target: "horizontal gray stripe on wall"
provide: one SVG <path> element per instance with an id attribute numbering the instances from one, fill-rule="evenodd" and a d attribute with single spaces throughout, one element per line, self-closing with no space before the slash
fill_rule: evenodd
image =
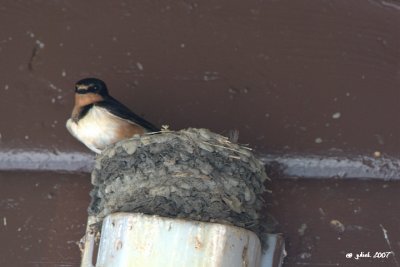
<path id="1" fill-rule="evenodd" d="M 329 156 L 300 154 L 280 154 L 266 154 L 259 156 L 262 162 L 266 165 L 267 173 L 273 178 L 346 178 L 369 179 L 400 180 L 400 159 L 395 157 L 385 156 L 375 157 L 363 155 L 344 156 L 342 155 Z M 4 151 L 0 151 L 0 171 L 12 171 L 16 170 L 37 171 L 55 171 L 78 172 L 90 172 L 94 165 L 95 155 L 90 153 L 70 152 L 50 152 L 46 150 L 35 150 L 31 151 L 13 150 L 8 150 Z"/>

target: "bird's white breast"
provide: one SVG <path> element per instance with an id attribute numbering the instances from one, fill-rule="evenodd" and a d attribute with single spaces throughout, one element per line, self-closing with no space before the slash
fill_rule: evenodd
<path id="1" fill-rule="evenodd" d="M 74 122 L 71 118 L 67 122 L 67 128 L 71 133 L 74 136 L 82 142 L 89 148 L 97 153 L 99 153 L 108 145 L 115 142 L 117 139 L 117 132 L 119 127 L 123 126 L 126 122 L 115 118 L 115 117 L 107 112 L 104 108 L 93 106 L 84 117 L 77 122 Z"/>

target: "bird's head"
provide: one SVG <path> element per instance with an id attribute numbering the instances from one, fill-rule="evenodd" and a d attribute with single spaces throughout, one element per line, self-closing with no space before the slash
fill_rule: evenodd
<path id="1" fill-rule="evenodd" d="M 86 78 L 79 81 L 75 84 L 75 93 L 81 95 L 92 94 L 96 94 L 102 96 L 107 96 L 108 92 L 106 84 L 101 80 L 94 78 Z"/>

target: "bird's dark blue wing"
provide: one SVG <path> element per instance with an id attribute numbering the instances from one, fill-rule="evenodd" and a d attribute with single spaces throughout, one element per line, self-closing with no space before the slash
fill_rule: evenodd
<path id="1" fill-rule="evenodd" d="M 104 101 L 97 102 L 93 105 L 107 109 L 110 113 L 121 118 L 132 122 L 141 126 L 149 131 L 154 132 L 160 131 L 160 129 L 152 124 L 133 112 L 131 110 L 115 99 L 109 96 L 108 97 L 103 100 Z"/>

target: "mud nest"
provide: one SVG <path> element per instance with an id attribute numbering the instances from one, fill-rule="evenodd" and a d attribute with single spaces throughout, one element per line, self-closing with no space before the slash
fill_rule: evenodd
<path id="1" fill-rule="evenodd" d="M 253 154 L 250 149 L 231 142 L 227 138 L 204 129 L 191 129 L 177 131 L 164 131 L 160 133 L 134 137 L 120 142 L 108 148 L 97 158 L 95 167 L 92 173 L 92 183 L 95 187 L 91 192 L 92 201 L 88 210 L 90 215 L 95 217 L 97 222 L 101 222 L 103 218 L 109 214 L 120 211 L 127 212 L 137 212 L 147 214 L 183 218 L 200 221 L 225 223 L 248 229 L 255 232 L 262 239 L 263 228 L 261 224 L 260 211 L 264 202 L 262 196 L 265 190 L 263 183 L 267 178 L 263 165 Z"/>

